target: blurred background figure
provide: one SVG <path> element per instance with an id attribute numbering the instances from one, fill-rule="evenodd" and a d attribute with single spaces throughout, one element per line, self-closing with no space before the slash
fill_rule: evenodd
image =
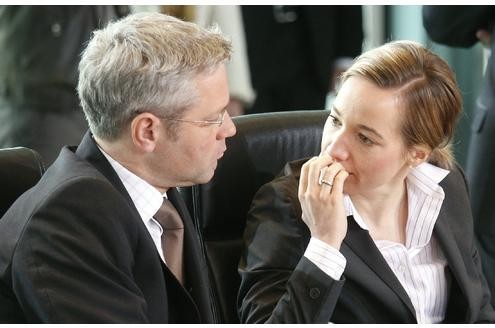
<path id="1" fill-rule="evenodd" d="M 0 6 L 0 148 L 22 146 L 33 148 L 40 153 L 46 165 L 51 164 L 64 144 L 78 144 L 87 128 L 76 92 L 77 76 L 77 66 L 83 46 L 93 30 L 103 26 L 112 19 L 126 15 L 128 11 L 127 6 Z"/>
<path id="2" fill-rule="evenodd" d="M 483 85 L 475 107 L 471 127 L 470 141 L 467 154 L 466 173 L 470 188 L 470 196 L 473 215 L 475 222 L 475 232 L 478 240 L 484 272 L 490 286 L 491 294 L 495 295 L 495 162 L 495 58 L 492 53 L 488 61 Z M 495 48 L 493 33 L 495 18 L 495 6 L 423 6 L 423 24 L 431 39 L 439 43 L 455 47 L 470 47 L 480 41 L 493 52 Z M 492 305 L 495 305 L 495 298 L 492 296 Z"/>
<path id="3" fill-rule="evenodd" d="M 184 20 L 191 21 L 202 27 L 206 28 L 217 25 L 224 34 L 230 38 L 233 48 L 231 59 L 227 64 L 227 72 L 229 81 L 230 99 L 227 109 L 230 116 L 236 116 L 243 115 L 248 107 L 252 104 L 254 97 L 254 92 L 251 85 L 249 73 L 243 24 L 241 13 L 241 6 L 237 5 L 224 5 L 220 6 L 204 5 L 162 5 L 155 9 L 166 14 L 174 16 Z M 134 6 L 132 10 L 140 10 L 139 6 Z"/>
<path id="4" fill-rule="evenodd" d="M 229 36 L 231 40 L 233 48 L 233 52 L 231 60 L 227 65 L 227 71 L 229 79 L 230 100 L 227 109 L 231 116 L 238 116 L 244 114 L 254 100 L 254 92 L 251 86 L 246 49 L 246 45 L 241 12 L 241 6 L 236 5 L 220 6 L 209 6 L 204 5 L 200 6 L 196 6 L 196 13 L 194 21 L 199 25 L 205 27 L 217 24 L 221 28 L 222 32 Z"/>
<path id="5" fill-rule="evenodd" d="M 231 116 L 255 113 L 305 109 L 324 109 L 328 98 L 331 102 L 335 93 L 337 76 L 347 68 L 354 57 L 361 53 L 364 36 L 363 29 L 363 8 L 359 6 L 248 6 L 231 5 L 227 6 L 192 5 L 163 5 L 155 10 L 186 20 L 192 21 L 203 27 L 218 25 L 224 34 L 230 37 L 234 48 L 233 56 L 227 67 L 231 97 L 227 110 Z"/>
<path id="6" fill-rule="evenodd" d="M 361 53 L 363 40 L 362 6 L 279 6 L 242 6 L 242 12 L 251 78 L 251 82 L 256 94 L 254 104 L 246 113 L 255 113 L 290 110 L 317 109 L 324 109 L 327 93 L 332 91 L 331 81 L 335 81 L 333 67 L 334 63 L 342 58 L 353 58 Z"/>

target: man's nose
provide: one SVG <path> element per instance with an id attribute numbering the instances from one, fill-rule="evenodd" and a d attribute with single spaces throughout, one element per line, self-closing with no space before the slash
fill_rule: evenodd
<path id="1" fill-rule="evenodd" d="M 228 112 L 227 113 L 226 111 L 225 116 L 223 123 L 220 128 L 219 133 L 219 139 L 224 139 L 230 137 L 231 137 L 236 134 L 236 128 Z"/>

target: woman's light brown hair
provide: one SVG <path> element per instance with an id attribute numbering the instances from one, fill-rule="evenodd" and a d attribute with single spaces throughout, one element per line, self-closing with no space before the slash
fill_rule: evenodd
<path id="1" fill-rule="evenodd" d="M 443 168 L 451 169 L 454 163 L 454 159 L 451 149 L 451 143 L 458 117 L 462 109 L 462 98 L 453 73 L 446 62 L 438 56 L 417 42 L 407 41 L 395 41 L 363 53 L 342 76 L 342 82 L 351 77 L 361 77 L 367 79 L 381 88 L 391 88 L 400 90 L 399 107 L 403 112 L 403 117 L 401 130 L 406 146 L 409 148 L 415 145 L 427 145 L 432 151 L 428 161 Z"/>

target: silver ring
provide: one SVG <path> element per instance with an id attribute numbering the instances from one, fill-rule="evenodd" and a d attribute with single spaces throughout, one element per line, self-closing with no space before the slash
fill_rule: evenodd
<path id="1" fill-rule="evenodd" d="M 324 179 L 320 179 L 320 185 L 323 184 L 325 184 L 331 187 L 334 185 L 330 182 Z"/>
<path id="2" fill-rule="evenodd" d="M 318 182 L 319 185 L 325 184 L 331 187 L 333 186 L 333 181 L 329 181 L 324 179 L 324 169 L 321 169 L 320 172 Z"/>

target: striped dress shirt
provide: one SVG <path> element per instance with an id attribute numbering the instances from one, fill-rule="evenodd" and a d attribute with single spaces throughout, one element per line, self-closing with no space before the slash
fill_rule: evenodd
<path id="1" fill-rule="evenodd" d="M 448 289 L 445 273 L 446 261 L 432 233 L 444 198 L 444 191 L 438 184 L 450 171 L 439 168 L 428 163 L 424 163 L 411 170 L 407 178 L 408 215 L 406 227 L 406 238 L 405 245 L 385 240 L 374 240 L 375 244 L 409 296 L 414 307 L 418 323 L 437 323 L 443 321 L 446 309 Z M 315 238 L 311 238 L 304 255 L 333 279 L 339 280 L 345 269 L 346 261 L 344 257 L 340 252 L 329 245 Z M 367 225 L 354 206 L 351 199 L 348 195 L 344 195 L 344 206 L 348 215 L 353 215 L 356 222 L 362 229 L 368 230 Z"/>

